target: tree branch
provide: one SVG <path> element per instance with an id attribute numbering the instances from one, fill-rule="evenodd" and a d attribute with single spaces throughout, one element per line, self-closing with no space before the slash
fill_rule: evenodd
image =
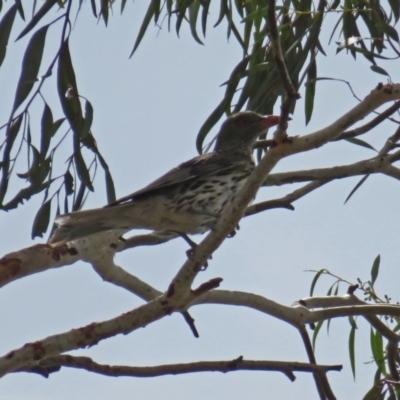
<path id="1" fill-rule="evenodd" d="M 100 364 L 87 357 L 80 357 L 68 355 L 61 355 L 56 357 L 51 357 L 35 366 L 36 370 L 31 371 L 29 367 L 20 369 L 14 372 L 38 372 L 37 369 L 42 367 L 44 376 L 47 370 L 56 371 L 61 367 L 65 367 L 81 369 L 103 375 L 114 377 L 128 376 L 133 377 L 151 377 L 192 373 L 199 372 L 220 372 L 224 373 L 238 371 L 274 371 L 281 372 L 285 375 L 292 381 L 296 379 L 293 372 L 312 372 L 325 373 L 329 371 L 341 371 L 342 365 L 315 365 L 307 363 L 293 362 L 245 360 L 241 356 L 236 359 L 224 361 L 203 361 L 188 363 L 170 364 L 147 367 L 137 367 L 129 366 Z"/>
<path id="2" fill-rule="evenodd" d="M 369 131 L 388 118 L 392 114 L 400 109 L 400 101 L 397 101 L 391 106 L 389 108 L 382 112 L 371 121 L 364 125 L 359 127 L 352 130 L 346 131 L 344 132 L 333 140 L 336 141 L 342 140 L 344 139 L 356 137 L 361 135 Z"/>
<path id="3" fill-rule="evenodd" d="M 331 180 L 315 180 L 294 191 L 279 199 L 277 199 L 261 202 L 248 207 L 246 210 L 245 217 L 270 209 L 275 208 L 285 208 L 291 210 L 295 210 L 291 203 L 303 197 L 314 190 L 321 187 Z"/>
<path id="4" fill-rule="evenodd" d="M 313 374 L 314 379 L 319 395 L 322 400 L 328 399 L 329 400 L 335 400 L 336 398 L 333 393 L 328 381 L 326 375 L 323 371 L 315 371 Z M 309 336 L 306 330 L 304 325 L 299 325 L 298 330 L 301 336 L 309 361 L 313 365 L 317 365 L 315 356 Z"/>

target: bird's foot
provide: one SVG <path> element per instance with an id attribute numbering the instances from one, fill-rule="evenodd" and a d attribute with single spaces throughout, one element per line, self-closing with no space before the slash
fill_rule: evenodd
<path id="1" fill-rule="evenodd" d="M 230 238 L 234 237 L 235 236 L 237 232 L 235 231 L 240 230 L 240 226 L 238 224 L 235 229 L 236 230 L 234 230 L 230 233 L 229 233 L 227 237 Z"/>
<path id="2" fill-rule="evenodd" d="M 197 244 L 193 242 L 193 246 L 189 249 L 186 252 L 186 256 L 187 254 L 188 259 L 193 260 L 193 257 L 195 249 L 198 245 Z M 203 266 L 202 266 L 200 270 L 202 271 L 206 270 L 208 266 L 208 262 L 206 261 Z M 212 255 L 211 254 L 208 258 L 209 260 L 212 259 Z"/>
<path id="3" fill-rule="evenodd" d="M 189 244 L 190 247 L 191 248 L 186 251 L 187 258 L 191 260 L 193 259 L 194 252 L 198 244 L 191 239 L 189 237 L 186 233 L 179 232 L 175 231 L 175 233 L 176 233 L 181 237 Z M 201 270 L 205 270 L 208 266 L 208 262 L 204 262 L 206 263 L 202 266 Z M 212 259 L 212 255 L 210 255 L 208 259 Z"/>

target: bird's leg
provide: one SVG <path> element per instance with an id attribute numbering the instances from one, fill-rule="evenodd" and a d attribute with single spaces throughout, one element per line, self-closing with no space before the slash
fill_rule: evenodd
<path id="1" fill-rule="evenodd" d="M 177 231 L 171 231 L 178 235 L 188 243 L 191 248 L 186 251 L 186 254 L 189 259 L 193 259 L 193 255 L 195 248 L 199 245 L 191 239 L 186 233 Z M 202 268 L 202 270 L 204 270 L 208 267 L 208 263 L 206 262 Z M 210 255 L 208 259 L 212 259 L 212 255 Z"/>

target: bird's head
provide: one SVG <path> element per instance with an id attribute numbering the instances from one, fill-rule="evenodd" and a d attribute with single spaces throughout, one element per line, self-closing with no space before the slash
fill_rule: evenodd
<path id="1" fill-rule="evenodd" d="M 268 115 L 264 116 L 252 111 L 244 111 L 232 115 L 223 123 L 219 132 L 216 138 L 216 142 L 214 150 L 218 152 L 238 152 L 238 151 L 251 154 L 253 149 L 253 145 L 259 136 L 267 131 L 267 129 L 278 124 L 279 122 L 279 116 L 273 115 Z"/>

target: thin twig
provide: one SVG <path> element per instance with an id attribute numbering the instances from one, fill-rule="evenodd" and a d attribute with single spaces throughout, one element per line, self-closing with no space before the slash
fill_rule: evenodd
<path id="1" fill-rule="evenodd" d="M 313 349 L 307 332 L 304 325 L 300 325 L 298 328 L 301 337 L 310 363 L 316 365 L 316 361 Z M 314 372 L 313 376 L 318 393 L 321 400 L 325 400 L 327 399 L 323 385 L 321 381 L 321 377 L 319 374 L 315 373 Z"/>
<path id="2" fill-rule="evenodd" d="M 291 107 L 294 101 L 301 97 L 294 87 L 287 69 L 283 56 L 277 24 L 276 13 L 275 0 L 268 0 L 267 5 L 268 6 L 267 17 L 269 27 L 271 43 L 276 68 L 283 86 L 285 94 L 281 107 L 281 116 L 277 132 L 274 139 L 281 139 L 279 132 L 286 132 Z"/>
<path id="3" fill-rule="evenodd" d="M 332 180 L 315 180 L 292 192 L 281 198 L 262 202 L 249 206 L 246 210 L 245 217 L 259 213 L 269 209 L 278 208 L 285 208 L 291 210 L 295 210 L 291 203 L 303 197 L 309 193 L 321 187 Z"/>
<path id="4" fill-rule="evenodd" d="M 356 137 L 365 133 L 369 131 L 385 120 L 391 115 L 395 112 L 400 109 L 400 101 L 397 101 L 391 106 L 387 109 L 381 113 L 371 121 L 364 125 L 360 127 L 350 130 L 344 132 L 332 141 L 338 141 L 343 139 Z"/>

